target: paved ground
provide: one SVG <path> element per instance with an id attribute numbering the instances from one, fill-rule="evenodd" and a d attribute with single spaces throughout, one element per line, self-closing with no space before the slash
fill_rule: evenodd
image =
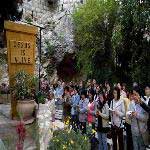
<path id="1" fill-rule="evenodd" d="M 4 144 L 7 149 L 8 150 L 15 150 L 17 140 L 18 140 L 17 138 L 16 127 L 15 127 L 18 122 L 16 121 L 12 121 L 10 118 L 10 105 L 6 105 L 0 104 L 0 138 Z M 33 133 L 35 133 L 35 125 L 34 123 L 30 125 L 26 125 L 27 133 L 27 135 L 25 139 L 24 146 L 24 150 L 35 150 L 36 148 L 35 139 L 34 141 Z"/>

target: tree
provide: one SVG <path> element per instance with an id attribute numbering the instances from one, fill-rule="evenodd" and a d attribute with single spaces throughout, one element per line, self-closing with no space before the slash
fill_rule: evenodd
<path id="1" fill-rule="evenodd" d="M 79 69 L 83 71 L 82 72 L 88 76 L 99 79 L 101 81 L 106 79 L 111 78 L 112 71 L 113 65 L 113 55 L 111 39 L 114 26 L 117 14 L 117 10 L 118 6 L 117 2 L 114 0 L 107 1 L 103 0 L 87 0 L 87 2 L 83 5 L 76 9 L 73 15 L 74 22 L 75 28 L 75 41 L 78 52 L 77 56 Z"/>
<path id="2" fill-rule="evenodd" d="M 149 27 L 150 22 L 149 18 L 150 2 L 137 0 L 138 1 L 131 0 L 125 1 L 127 0 L 121 0 L 119 14 L 118 19 L 117 26 L 120 26 L 120 30 L 118 30 L 113 34 L 120 35 L 118 44 L 115 48 L 114 51 L 116 52 L 118 60 L 117 63 L 116 71 L 118 76 L 120 76 L 120 80 L 124 82 L 126 81 L 130 81 L 131 82 L 136 81 L 140 83 L 141 84 L 143 84 L 150 81 L 150 49 L 149 40 L 150 36 L 148 35 L 149 33 L 150 25 Z M 116 41 L 116 38 L 112 39 Z"/>
<path id="3" fill-rule="evenodd" d="M 142 0 L 117 0 L 119 1 L 111 0 L 108 1 L 104 0 L 88 0 L 84 5 L 80 7 L 75 11 L 73 16 L 75 28 L 75 41 L 78 52 L 77 56 L 78 60 L 79 68 L 81 70 L 89 76 L 95 78 L 99 79 L 101 81 L 112 79 L 112 81 L 126 82 L 131 83 L 134 81 L 138 82 L 141 84 L 143 84 L 150 81 L 150 47 L 149 43 L 150 37 L 149 33 L 150 25 L 149 13 L 150 7 L 150 2 L 147 0 L 140 1 Z"/>

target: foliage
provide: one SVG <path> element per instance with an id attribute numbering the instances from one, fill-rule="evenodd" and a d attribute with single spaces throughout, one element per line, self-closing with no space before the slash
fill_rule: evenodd
<path id="1" fill-rule="evenodd" d="M 33 22 L 33 21 L 31 17 L 32 16 L 26 16 L 25 19 L 29 25 L 30 24 Z"/>
<path id="2" fill-rule="evenodd" d="M 150 51 L 150 47 L 149 42 L 150 38 L 149 33 L 150 25 L 149 27 L 150 22 L 149 18 L 150 2 L 146 0 L 144 1 L 136 0 L 138 1 L 131 0 L 127 1 L 125 0 L 121 0 L 117 1 L 113 0 L 108 1 L 102 0 L 88 0 L 85 4 L 75 10 L 73 16 L 74 21 L 74 25 L 75 43 L 78 50 L 77 59 L 78 57 L 78 64 L 79 70 L 84 73 L 89 77 L 95 78 L 101 81 L 107 80 L 116 81 L 126 82 L 131 83 L 134 81 L 140 82 L 138 83 L 143 84 L 150 81 Z"/>
<path id="3" fill-rule="evenodd" d="M 15 81 L 14 82 L 14 87 L 13 85 L 12 90 L 17 100 L 25 100 L 30 99 L 34 97 L 33 94 L 35 93 L 33 93 L 35 89 L 37 79 L 33 76 L 29 75 L 29 74 L 22 70 L 22 71 L 17 72 L 14 77 L 13 77 Z"/>
<path id="4" fill-rule="evenodd" d="M 39 103 L 45 104 L 46 98 L 46 97 L 42 92 L 38 92 L 37 96 L 38 102 Z"/>
<path id="5" fill-rule="evenodd" d="M 2 64 L 3 66 L 6 62 L 6 54 L 0 53 L 0 80 L 1 80 L 3 73 L 3 71 Z"/>
<path id="6" fill-rule="evenodd" d="M 78 66 L 83 72 L 92 77 L 96 78 L 96 76 L 100 80 L 102 80 L 107 77 L 110 76 L 112 63 L 112 53 L 113 55 L 111 41 L 112 33 L 116 17 L 117 10 L 118 4 L 113 0 L 108 1 L 100 0 L 87 0 L 87 2 L 83 5 L 75 10 L 73 16 L 75 27 L 75 40 L 77 47 L 79 51 L 77 55 L 78 61 Z M 100 70 L 101 68 L 101 73 L 97 72 L 98 67 Z M 104 74 L 104 78 L 100 76 L 102 72 Z M 107 67 L 108 71 L 104 72 Z"/>
<path id="7" fill-rule="evenodd" d="M 49 150 L 90 150 L 90 145 L 88 137 L 85 135 L 83 135 L 80 133 L 79 132 L 77 133 L 72 130 L 71 131 L 67 129 L 63 130 L 55 131 L 54 133 L 54 137 L 52 139 L 49 144 Z"/>
<path id="8" fill-rule="evenodd" d="M 43 56 L 42 61 L 43 64 L 45 64 L 47 65 L 43 67 L 45 68 L 48 75 L 49 76 L 51 76 L 53 74 L 54 70 L 56 67 L 56 58 L 54 56 L 55 51 L 55 47 L 50 41 L 46 40 L 45 42 L 47 49 L 46 47 L 46 52 Z"/>
<path id="9" fill-rule="evenodd" d="M 148 64 L 150 63 L 149 42 L 148 38 L 149 38 L 148 31 L 150 26 L 149 25 L 150 21 L 149 20 L 149 7 L 150 3 L 147 1 L 142 1 L 138 0 L 138 1 L 129 0 L 128 2 L 124 0 L 121 0 L 120 9 L 120 16 L 118 16 L 119 20 L 115 25 L 120 27 L 120 30 L 117 31 L 119 36 L 118 40 L 119 38 L 118 46 L 113 50 L 115 50 L 117 55 L 116 56 L 118 59 L 116 63 L 117 63 L 117 69 L 116 67 L 117 72 L 121 72 L 118 75 L 120 76 L 120 80 L 127 81 L 135 81 L 141 83 L 139 84 L 143 84 L 150 81 L 150 77 L 149 79 L 150 73 L 150 67 Z"/>

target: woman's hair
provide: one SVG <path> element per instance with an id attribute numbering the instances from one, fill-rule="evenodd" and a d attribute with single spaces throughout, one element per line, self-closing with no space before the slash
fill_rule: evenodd
<path id="1" fill-rule="evenodd" d="M 150 88 L 150 84 L 145 84 L 144 87 L 144 89 L 148 87 L 149 88 Z"/>
<path id="2" fill-rule="evenodd" d="M 117 100 L 121 99 L 120 98 L 120 89 L 118 87 L 114 87 L 113 91 L 117 91 Z"/>
<path id="3" fill-rule="evenodd" d="M 89 90 L 88 94 L 91 94 L 92 96 L 92 102 L 94 99 L 94 94 L 93 90 Z"/>
<path id="4" fill-rule="evenodd" d="M 68 93 L 69 91 L 69 87 L 67 85 L 64 89 L 65 92 L 65 89 Z"/>
<path id="5" fill-rule="evenodd" d="M 133 86 L 132 92 L 132 94 L 134 90 L 135 91 L 141 96 L 142 92 L 141 94 L 141 90 L 139 86 L 135 86 L 134 88 Z"/>
<path id="6" fill-rule="evenodd" d="M 78 94 L 79 92 L 79 88 L 76 86 L 75 85 L 73 89 L 77 91 Z"/>
<path id="7" fill-rule="evenodd" d="M 87 99 L 87 91 L 86 90 L 82 90 L 81 93 L 81 95 L 84 95 Z"/>
<path id="8" fill-rule="evenodd" d="M 100 109 L 101 110 L 106 103 L 106 97 L 104 92 L 101 92 L 98 94 L 102 96 L 104 100 L 103 103 L 99 100 L 98 103 L 98 107 L 97 105 L 98 109 Z"/>
<path id="9" fill-rule="evenodd" d="M 49 91 L 47 96 L 49 97 L 51 95 L 54 99 L 54 93 L 51 91 Z"/>

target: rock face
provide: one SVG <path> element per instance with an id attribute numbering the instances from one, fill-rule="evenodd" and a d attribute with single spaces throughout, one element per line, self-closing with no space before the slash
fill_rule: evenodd
<path id="1" fill-rule="evenodd" d="M 63 58 L 65 53 L 73 53 L 74 51 L 73 32 L 73 27 L 71 15 L 75 7 L 81 4 L 82 0 L 48 0 L 24 0 L 23 7 L 23 21 L 26 22 L 31 22 L 32 20 L 32 23 L 37 24 L 44 27 L 42 31 L 42 53 L 46 53 L 47 51 L 47 46 L 45 42 L 46 41 L 47 41 L 52 45 L 54 46 L 54 52 L 55 50 L 54 57 L 56 58 L 56 62 L 57 64 L 62 61 Z M 45 69 L 40 69 L 42 70 L 42 74 L 45 74 Z"/>

